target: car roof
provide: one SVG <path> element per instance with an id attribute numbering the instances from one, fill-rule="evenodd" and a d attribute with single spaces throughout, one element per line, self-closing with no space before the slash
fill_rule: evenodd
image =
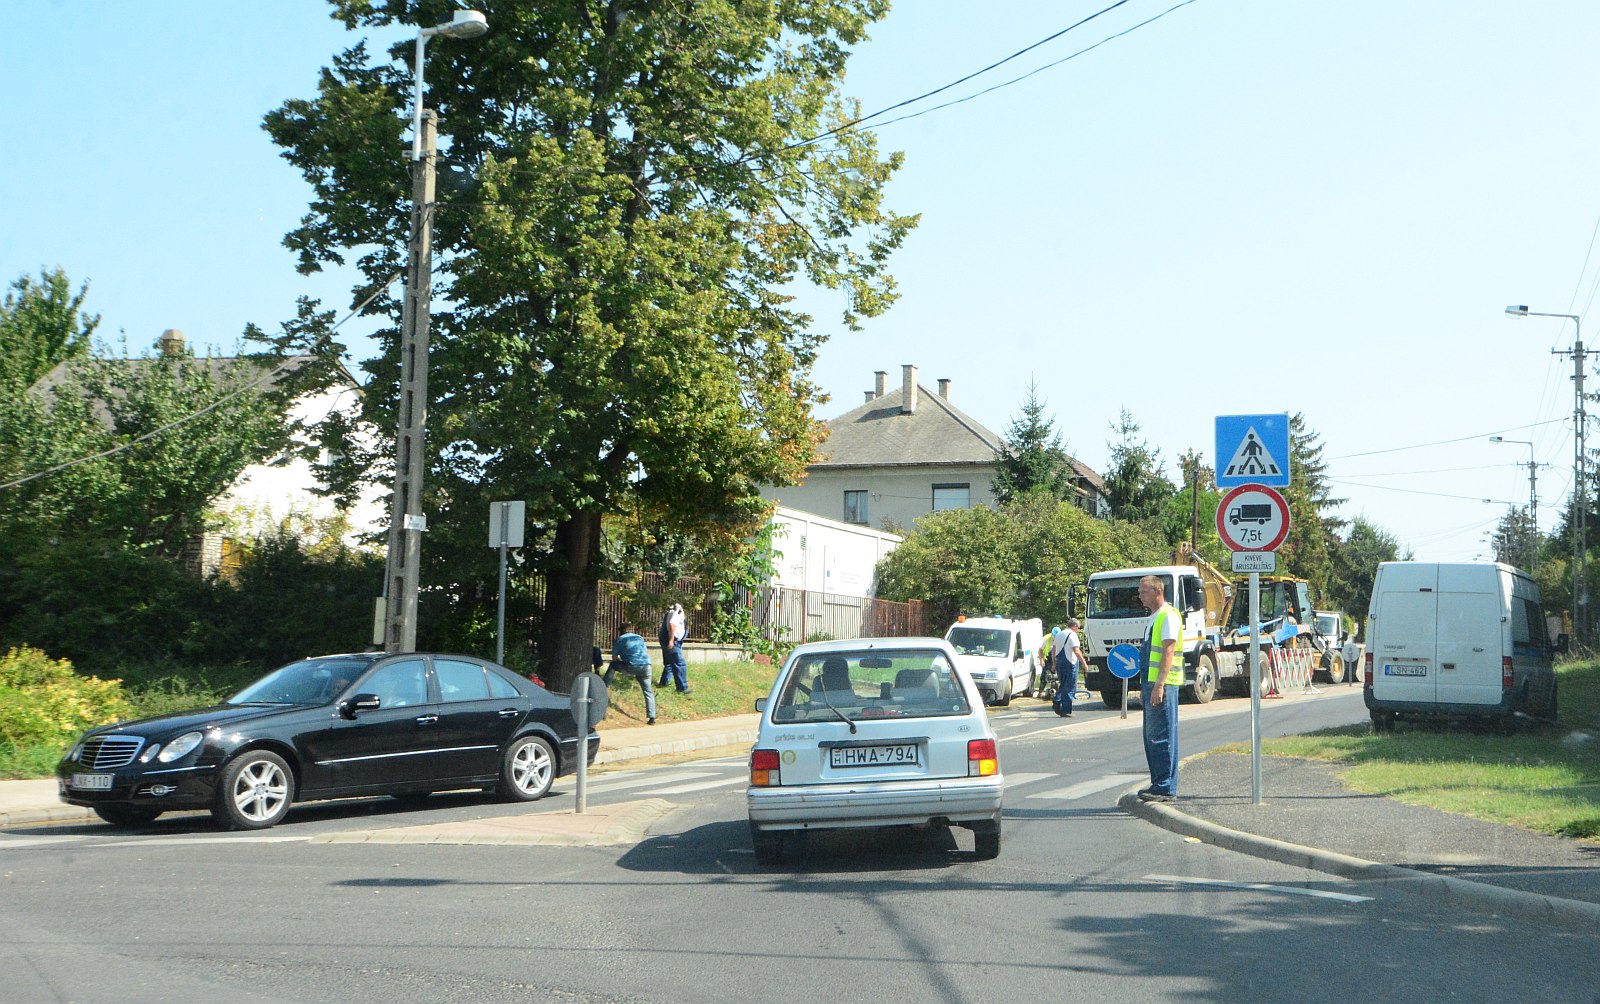
<path id="1" fill-rule="evenodd" d="M 937 648 L 948 648 L 948 642 L 941 638 L 933 637 L 846 638 L 844 639 L 807 643 L 796 647 L 790 656 L 866 650 L 885 651 Z"/>

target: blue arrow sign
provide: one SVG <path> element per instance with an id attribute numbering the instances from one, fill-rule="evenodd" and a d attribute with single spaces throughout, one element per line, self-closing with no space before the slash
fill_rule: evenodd
<path id="1" fill-rule="evenodd" d="M 1290 483 L 1290 456 L 1289 415 L 1282 414 L 1219 416 L 1215 417 L 1216 467 L 1216 483 L 1219 488 L 1232 488 L 1247 484 L 1259 484 L 1271 487 L 1287 487 Z"/>
<path id="2" fill-rule="evenodd" d="M 1123 643 L 1113 647 L 1107 654 L 1107 667 L 1114 676 L 1123 679 L 1129 679 L 1139 674 L 1139 657 L 1140 651 L 1138 647 L 1129 643 Z"/>

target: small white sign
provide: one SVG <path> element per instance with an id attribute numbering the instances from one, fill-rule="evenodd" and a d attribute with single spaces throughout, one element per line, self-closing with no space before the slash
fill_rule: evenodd
<path id="1" fill-rule="evenodd" d="M 489 547 L 520 548 L 524 546 L 525 524 L 525 501 L 511 501 L 491 503 L 489 526 Z"/>
<path id="2" fill-rule="evenodd" d="M 426 531 L 427 527 L 426 515 L 414 514 L 406 514 L 403 519 L 403 528 L 407 530 Z"/>
<path id="3" fill-rule="evenodd" d="M 1235 551 L 1232 556 L 1232 570 L 1237 573 L 1272 573 L 1276 571 L 1276 552 L 1270 551 Z"/>

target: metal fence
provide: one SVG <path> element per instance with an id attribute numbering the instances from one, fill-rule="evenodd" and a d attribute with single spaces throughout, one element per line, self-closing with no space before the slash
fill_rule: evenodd
<path id="1" fill-rule="evenodd" d="M 752 608 L 752 621 L 770 640 L 791 642 L 859 637 L 891 637 L 924 636 L 935 630 L 928 606 L 919 601 L 906 603 L 777 586 L 755 593 Z"/>

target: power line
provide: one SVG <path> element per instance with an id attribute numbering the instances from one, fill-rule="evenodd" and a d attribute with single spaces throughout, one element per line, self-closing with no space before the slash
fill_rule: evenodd
<path id="1" fill-rule="evenodd" d="M 1567 418 L 1561 417 L 1488 432 L 1432 442 L 1330 457 L 1328 461 L 1343 460 L 1432 447 L 1484 438 L 1507 431 L 1518 431 L 1540 427 L 1554 423 L 1565 422 Z"/>

